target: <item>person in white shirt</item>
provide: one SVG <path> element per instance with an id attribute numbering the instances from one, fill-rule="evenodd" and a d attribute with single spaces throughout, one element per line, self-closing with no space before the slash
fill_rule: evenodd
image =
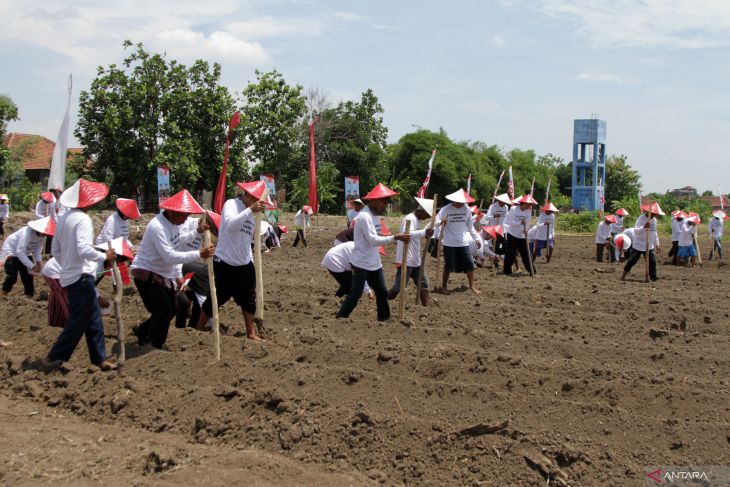
<path id="1" fill-rule="evenodd" d="M 663 216 L 664 214 L 658 203 L 652 203 L 649 205 L 645 205 L 641 207 L 642 214 L 638 217 L 634 226 L 634 233 L 632 237 L 632 248 L 631 257 L 627 259 L 621 279 L 623 282 L 626 276 L 642 255 L 646 256 L 648 253 L 649 265 L 649 277 L 653 282 L 658 279 L 656 267 L 656 262 L 655 247 L 658 253 L 660 250 L 656 216 Z"/>
<path id="2" fill-rule="evenodd" d="M 624 208 L 620 208 L 613 213 L 616 219 L 616 223 L 611 225 L 611 235 L 612 239 L 618 235 L 623 232 L 624 228 L 623 223 L 624 217 L 630 215 Z M 613 252 L 610 256 L 611 262 L 621 261 L 625 260 L 624 254 L 618 246 L 616 246 Z"/>
<path id="3" fill-rule="evenodd" d="M 35 213 L 36 219 L 43 218 L 47 216 L 51 216 L 53 205 L 55 199 L 53 195 L 50 191 L 46 191 L 41 193 L 35 207 Z"/>
<path id="4" fill-rule="evenodd" d="M 0 240 L 4 239 L 5 235 L 4 225 L 7 221 L 9 217 L 10 205 L 6 194 L 0 194 Z"/>
<path id="5" fill-rule="evenodd" d="M 320 265 L 329 271 L 329 272 L 339 285 L 339 287 L 335 294 L 335 297 L 342 297 L 348 294 L 352 286 L 353 274 L 352 270 L 351 257 L 354 246 L 354 241 L 350 241 L 344 243 L 338 244 L 330 248 L 325 255 Z M 366 281 L 363 293 L 368 293 L 370 299 L 375 298 Z"/>
<path id="6" fill-rule="evenodd" d="M 347 210 L 348 227 L 350 227 L 355 218 L 359 212 L 359 211 L 363 209 L 365 205 L 362 200 L 359 198 L 351 201 L 352 205 L 352 208 Z"/>
<path id="7" fill-rule="evenodd" d="M 246 182 L 236 184 L 242 190 L 238 197 L 227 200 L 223 207 L 214 262 L 214 268 L 217 303 L 219 308 L 232 298 L 241 309 L 248 339 L 255 341 L 263 340 L 257 334 L 255 321 L 256 307 L 256 270 L 254 266 L 252 248 L 255 231 L 255 214 L 264 210 L 264 204 L 262 200 L 266 187 L 263 181 Z M 202 308 L 200 323 L 205 323 L 213 314 L 210 290 Z"/>
<path id="8" fill-rule="evenodd" d="M 311 216 L 313 212 L 312 207 L 305 205 L 295 214 L 294 222 L 296 231 L 296 236 L 292 247 L 296 247 L 301 239 L 304 247 L 307 247 L 307 242 L 305 236 L 305 231 L 311 227 Z"/>
<path id="9" fill-rule="evenodd" d="M 24 294 L 29 297 L 33 297 L 35 291 L 33 276 L 41 271 L 41 254 L 46 238 L 54 234 L 55 230 L 55 224 L 49 216 L 38 220 L 31 221 L 25 226 L 10 235 L 4 242 L 0 256 L 0 262 L 4 262 L 6 276 L 2 288 L 2 295 L 7 296 L 16 283 L 19 273 L 24 289 Z"/>
<path id="10" fill-rule="evenodd" d="M 470 209 L 466 204 L 465 192 L 461 189 L 445 197 L 450 203 L 442 207 L 436 218 L 436 225 L 439 231 L 439 236 L 443 250 L 444 260 L 443 278 L 439 292 L 443 294 L 449 294 L 448 285 L 449 275 L 453 272 L 465 272 L 467 276 L 469 287 L 476 295 L 481 294 L 475 284 L 475 264 L 470 251 L 466 234 L 469 233 L 479 248 L 481 244 L 477 239 L 477 233 L 474 228 Z"/>
<path id="11" fill-rule="evenodd" d="M 504 223 L 508 212 L 510 208 L 511 200 L 508 194 L 504 193 L 495 197 L 495 201 L 490 206 L 487 212 L 486 219 L 486 225 L 491 226 L 502 226 L 502 234 L 497 234 L 494 247 L 495 254 L 504 255 L 506 250 L 506 240 L 504 236 Z"/>
<path id="12" fill-rule="evenodd" d="M 433 228 L 420 229 L 420 221 L 431 218 L 433 211 L 433 200 L 419 198 L 415 198 L 419 206 L 415 210 L 404 217 L 400 227 L 400 233 L 405 233 L 407 222 L 410 222 L 410 242 L 407 248 L 406 267 L 406 287 L 409 279 L 413 281 L 414 285 L 418 286 L 418 277 L 421 267 L 421 238 L 430 238 L 433 234 Z M 403 256 L 405 245 L 401 242 L 397 242 L 396 246 L 395 261 L 397 269 L 394 283 L 388 293 L 388 298 L 392 300 L 396 298 L 400 292 L 401 277 L 403 270 Z M 423 306 L 428 306 L 429 296 L 429 281 L 424 271 L 422 278 L 421 292 L 419 298 Z"/>
<path id="13" fill-rule="evenodd" d="M 603 262 L 604 248 L 611 254 L 611 226 L 615 221 L 615 216 L 611 214 L 605 215 L 605 219 L 598 224 L 595 237 L 596 251 L 596 262 Z"/>
<path id="14" fill-rule="evenodd" d="M 542 208 L 535 227 L 535 240 L 532 257 L 534 262 L 536 258 L 541 256 L 543 249 L 546 249 L 546 262 L 549 263 L 552 257 L 555 237 L 555 214 L 559 210 L 551 203 L 548 204 Z"/>
<path id="15" fill-rule="evenodd" d="M 724 228 L 724 221 L 726 217 L 725 213 L 721 210 L 718 210 L 713 213 L 713 217 L 710 221 L 708 227 L 712 243 L 712 249 L 709 255 L 709 260 L 713 260 L 714 252 L 717 251 L 719 260 L 722 260 L 722 239 Z"/>
<path id="16" fill-rule="evenodd" d="M 378 321 L 387 321 L 390 317 L 390 310 L 388 302 L 388 295 L 378 247 L 397 241 L 408 243 L 411 235 L 403 234 L 387 236 L 379 236 L 376 229 L 375 218 L 384 212 L 392 197 L 398 194 L 379 182 L 363 199 L 367 201 L 367 206 L 360 211 L 354 220 L 354 246 L 351 258 L 353 273 L 352 285 L 335 318 L 348 318 L 357 305 L 364 290 L 366 281 L 374 292 L 376 297 L 377 317 Z"/>
<path id="17" fill-rule="evenodd" d="M 97 245 L 105 243 L 123 236 L 130 249 L 134 250 L 134 246 L 129 240 L 129 219 L 135 220 L 139 218 L 140 213 L 135 199 L 118 198 L 115 202 L 117 210 L 107 218 L 95 242 Z"/>
<path id="18" fill-rule="evenodd" d="M 667 256 L 672 257 L 672 264 L 677 267 L 678 263 L 678 254 L 679 241 L 683 222 L 686 216 L 684 212 L 680 210 L 672 212 L 671 238 L 672 246 Z"/>
<path id="19" fill-rule="evenodd" d="M 150 344 L 156 348 L 162 348 L 167 338 L 170 322 L 175 316 L 177 288 L 182 281 L 182 264 L 212 257 L 214 249 L 212 245 L 196 250 L 186 250 L 186 245 L 195 239 L 209 227 L 201 217 L 196 230 L 181 232 L 180 227 L 187 219 L 189 214 L 201 214 L 205 212 L 187 190 L 182 190 L 159 205 L 163 211 L 152 219 L 147 226 L 131 266 L 131 273 L 136 287 L 146 309 L 150 314 L 149 318 L 133 329 L 133 333 L 138 339 L 140 345 Z"/>
<path id="20" fill-rule="evenodd" d="M 512 268 L 516 258 L 516 255 L 519 251 L 524 268 L 529 272 L 535 273 L 534 263 L 531 263 L 527 239 L 527 232 L 530 226 L 532 218 L 532 205 L 537 204 L 533 197 L 528 194 L 523 196 L 516 200 L 516 204 L 510 209 L 505 220 L 505 225 L 507 228 L 507 245 L 506 249 L 503 274 L 508 275 L 512 275 Z"/>
<path id="21" fill-rule="evenodd" d="M 116 258 L 115 250 L 109 250 L 104 253 L 93 248 L 93 225 L 91 219 L 86 213 L 91 207 L 104 199 L 109 191 L 105 184 L 88 181 L 82 178 L 78 180 L 61 195 L 60 200 L 63 205 L 71 209 L 63 214 L 59 220 L 52 250 L 60 268 L 58 279 L 68 296 L 68 321 L 52 347 L 47 357 L 47 362 L 56 363 L 69 361 L 82 336 L 86 335 L 86 341 L 91 362 L 104 371 L 115 369 L 117 365 L 107 359 L 104 338 L 104 329 L 94 281 L 98 263 Z"/>
<path id="22" fill-rule="evenodd" d="M 686 218 L 685 218 L 681 225 L 678 246 L 677 257 L 684 262 L 688 260 L 691 267 L 695 267 L 695 261 L 697 254 L 695 246 L 696 226 L 700 221 L 698 216 L 691 216 Z"/>

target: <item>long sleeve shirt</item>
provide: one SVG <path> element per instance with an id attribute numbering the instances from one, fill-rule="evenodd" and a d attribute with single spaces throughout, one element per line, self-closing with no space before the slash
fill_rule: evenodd
<path id="1" fill-rule="evenodd" d="M 100 232 L 95 241 L 95 245 L 100 245 L 119 237 L 123 237 L 129 247 L 134 249 L 134 247 L 129 241 L 129 222 L 121 217 L 118 212 L 114 211 L 106 220 Z"/>
<path id="2" fill-rule="evenodd" d="M 255 230 L 255 214 L 238 198 L 233 198 L 225 202 L 222 212 L 217 245 L 215 252 L 216 258 L 232 266 L 241 266 L 249 264 L 253 260 L 252 246 Z"/>
<path id="3" fill-rule="evenodd" d="M 8 236 L 3 245 L 2 255 L 5 257 L 10 256 L 18 258 L 30 271 L 35 264 L 27 256 L 32 255 L 35 262 L 41 262 L 41 254 L 45 241 L 45 235 L 40 236 L 32 228 L 25 226 Z"/>
<path id="4" fill-rule="evenodd" d="M 672 221 L 671 230 L 671 242 L 675 242 L 679 241 L 683 220 L 674 218 Z"/>
<path id="5" fill-rule="evenodd" d="M 294 222 L 295 226 L 299 228 L 310 228 L 311 226 L 310 220 L 311 220 L 309 213 L 304 213 L 300 208 L 295 215 Z"/>
<path id="6" fill-rule="evenodd" d="M 59 279 L 61 286 L 66 287 L 76 282 L 84 274 L 96 275 L 97 263 L 105 261 L 106 255 L 93 247 L 93 227 L 91 219 L 86 213 L 78 209 L 71 209 L 60 218 L 52 244 L 52 253 L 61 267 L 61 271 Z"/>
<path id="7" fill-rule="evenodd" d="M 543 241 L 547 240 L 550 238 L 554 238 L 555 216 L 552 212 L 550 215 L 544 212 L 539 215 L 536 226 L 535 235 L 535 239 Z M 548 226 L 549 228 L 549 236 L 548 233 Z"/>
<path id="8" fill-rule="evenodd" d="M 3 221 L 9 219 L 10 205 L 9 203 L 3 203 L 1 204 L 0 205 L 0 221 L 1 219 Z"/>
<path id="9" fill-rule="evenodd" d="M 595 244 L 605 244 L 611 236 L 611 224 L 604 220 L 599 223 L 597 227 L 595 239 Z"/>
<path id="10" fill-rule="evenodd" d="M 713 217 L 710 221 L 708 227 L 710 235 L 716 238 L 722 238 L 723 233 L 724 229 L 724 223 L 721 219 Z"/>
<path id="11" fill-rule="evenodd" d="M 623 230 L 623 216 L 615 215 L 614 215 L 616 219 L 616 223 L 612 223 L 611 226 L 611 233 L 613 234 L 617 234 L 622 232 Z"/>
<path id="12" fill-rule="evenodd" d="M 514 205 L 509 211 L 505 220 L 505 225 L 508 233 L 514 237 L 524 239 L 526 231 L 528 230 L 531 224 L 532 217 L 531 210 L 522 210 L 519 205 Z"/>
<path id="13" fill-rule="evenodd" d="M 406 222 L 410 221 L 411 223 L 409 232 L 411 237 L 408 247 L 407 254 L 407 267 L 420 267 L 421 263 L 421 239 L 425 237 L 426 233 L 426 229 L 419 229 L 420 223 L 413 212 L 403 218 L 400 228 L 400 233 L 405 233 Z M 404 243 L 399 241 L 396 243 L 395 264 L 402 264 L 403 251 Z"/>
<path id="14" fill-rule="evenodd" d="M 643 212 L 637 219 L 634 228 L 634 237 L 632 241 L 632 247 L 638 251 L 644 252 L 647 251 L 647 233 L 644 225 L 648 222 L 650 223 L 649 234 L 648 250 L 654 249 L 654 247 L 659 245 L 659 240 L 657 230 L 657 221 L 655 217 L 652 217 L 650 221 L 646 215 Z"/>
<path id="15" fill-rule="evenodd" d="M 439 235 L 442 245 L 450 247 L 465 247 L 469 245 L 466 235 L 468 232 L 471 236 L 475 241 L 478 237 L 473 225 L 471 211 L 465 203 L 460 209 L 451 204 L 447 204 L 438 213 L 436 219 L 436 225 L 440 230 Z M 445 226 L 442 222 L 446 221 Z"/>
<path id="16" fill-rule="evenodd" d="M 42 218 L 46 216 L 49 216 L 52 208 L 52 203 L 47 203 L 41 199 L 37 203 L 35 207 L 35 211 L 36 219 Z"/>
<path id="17" fill-rule="evenodd" d="M 355 245 L 353 241 L 349 241 L 335 246 L 329 249 L 325 255 L 321 263 L 321 266 L 334 273 L 350 272 L 352 269 L 351 259 L 353 250 Z M 370 288 L 366 281 L 364 288 L 363 294 L 370 292 Z"/>
<path id="18" fill-rule="evenodd" d="M 376 229 L 375 218 L 369 207 L 365 206 L 358 214 L 355 219 L 354 236 L 354 246 L 351 259 L 352 266 L 369 271 L 376 271 L 382 267 L 379 251 L 380 246 L 394 242 L 394 236 L 379 236 Z"/>
<path id="19" fill-rule="evenodd" d="M 57 260 L 53 256 L 45 263 L 41 271 L 43 275 L 49 278 L 54 279 L 59 279 L 61 274 L 61 267 Z"/>
<path id="20" fill-rule="evenodd" d="M 199 224 L 199 218 L 195 218 L 189 217 L 180 227 L 180 232 L 183 233 L 194 232 L 195 236 L 192 240 L 188 241 L 185 245 L 184 250 L 200 250 L 203 240 L 204 234 L 196 232 Z"/>
<path id="21" fill-rule="evenodd" d="M 200 252 L 196 250 L 182 251 L 188 243 L 196 238 L 197 231 L 180 232 L 180 226 L 173 223 L 162 213 L 151 220 L 144 232 L 143 237 L 131 266 L 131 269 L 141 269 L 156 273 L 167 279 L 174 279 L 182 276 L 181 264 L 192 262 L 200 259 Z"/>
<path id="22" fill-rule="evenodd" d="M 694 237 L 696 233 L 696 226 L 686 221 L 681 223 L 680 234 L 678 241 L 678 246 L 689 246 L 694 244 Z"/>
<path id="23" fill-rule="evenodd" d="M 487 225 L 491 226 L 500 225 L 504 223 L 506 216 L 510 208 L 505 204 L 501 204 L 495 201 L 496 202 L 492 203 L 488 209 L 486 216 L 487 220 Z"/>

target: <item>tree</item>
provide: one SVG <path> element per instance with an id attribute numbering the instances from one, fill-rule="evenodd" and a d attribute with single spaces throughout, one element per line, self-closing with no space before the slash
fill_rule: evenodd
<path id="1" fill-rule="evenodd" d="M 701 196 L 713 196 L 714 194 L 712 190 L 707 190 L 703 192 Z"/>
<path id="2" fill-rule="evenodd" d="M 298 157 L 298 149 L 302 142 L 297 139 L 299 127 L 304 121 L 305 109 L 305 99 L 300 85 L 291 86 L 287 84 L 282 74 L 275 70 L 263 73 L 256 70 L 257 81 L 247 85 L 242 94 L 241 119 L 241 130 L 246 157 L 255 164 L 256 170 L 273 174 L 277 179 L 277 186 L 286 190 L 291 189 L 294 181 L 307 166 Z"/>
<path id="3" fill-rule="evenodd" d="M 0 93 L 0 178 L 4 178 L 7 172 L 6 167 L 10 154 L 4 143 L 8 124 L 12 121 L 18 120 L 18 108 L 9 96 Z"/>
<path id="4" fill-rule="evenodd" d="M 156 187 L 154 175 L 157 166 L 169 166 L 172 186 L 197 191 L 214 186 L 222 164 L 227 123 L 234 110 L 234 102 L 227 89 L 219 84 L 221 72 L 220 65 L 198 60 L 189 68 L 162 55 L 147 52 L 141 43 L 133 46 L 130 41 L 124 41 L 123 47 L 132 51 L 124 60 L 121 67 L 111 63 L 107 68 L 99 67 L 89 90 L 80 93 L 79 120 L 75 134 L 84 147 L 84 155 L 94 161 L 88 168 L 79 168 L 92 178 L 105 181 L 111 185 L 114 192 L 130 196 L 137 192 L 148 198 Z M 232 173 L 244 171 L 241 149 L 234 144 L 229 163 Z"/>
<path id="5" fill-rule="evenodd" d="M 641 186 L 639 173 L 632 168 L 627 162 L 627 157 L 623 155 L 618 156 L 612 155 L 606 159 L 605 202 L 620 201 L 629 198 L 634 198 L 634 195 L 638 195 L 638 192 Z M 611 204 L 610 211 L 618 209 Z"/>

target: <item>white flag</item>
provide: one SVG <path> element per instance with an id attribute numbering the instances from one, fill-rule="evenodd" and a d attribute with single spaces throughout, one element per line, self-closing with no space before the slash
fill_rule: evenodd
<path id="1" fill-rule="evenodd" d="M 68 85 L 68 97 L 66 110 L 56 142 L 51 164 L 51 168 L 48 183 L 48 189 L 65 189 L 65 170 L 67 154 L 69 123 L 72 88 L 72 76 L 69 74 Z"/>

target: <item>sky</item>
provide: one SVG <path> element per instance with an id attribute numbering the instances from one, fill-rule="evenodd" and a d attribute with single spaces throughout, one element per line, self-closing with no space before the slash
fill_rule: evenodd
<path id="1" fill-rule="evenodd" d="M 63 116 L 68 73 L 74 74 L 71 123 L 75 125 L 79 90 L 88 89 L 98 66 L 121 62 L 125 55 L 121 45 L 125 38 L 185 63 L 201 58 L 222 64 L 222 81 L 232 92 L 240 92 L 259 70 L 278 69 L 289 83 L 325 90 L 333 102 L 358 98 L 370 87 L 383 105 L 391 143 L 415 129 L 445 130 L 453 140 L 481 141 L 505 148 L 531 149 L 572 159 L 573 119 L 596 117 L 607 121 L 607 154 L 627 155 L 629 164 L 640 172 L 645 191 L 661 191 L 691 185 L 702 191 L 730 190 L 730 165 L 724 143 L 730 133 L 730 2 L 721 0 L 454 0 L 450 2 L 359 0 L 344 1 L 286 0 L 114 0 L 0 0 L 0 92 L 9 95 L 18 106 L 21 120 L 10 124 L 9 131 L 41 134 L 55 141 Z M 69 147 L 79 145 L 72 136 Z"/>

